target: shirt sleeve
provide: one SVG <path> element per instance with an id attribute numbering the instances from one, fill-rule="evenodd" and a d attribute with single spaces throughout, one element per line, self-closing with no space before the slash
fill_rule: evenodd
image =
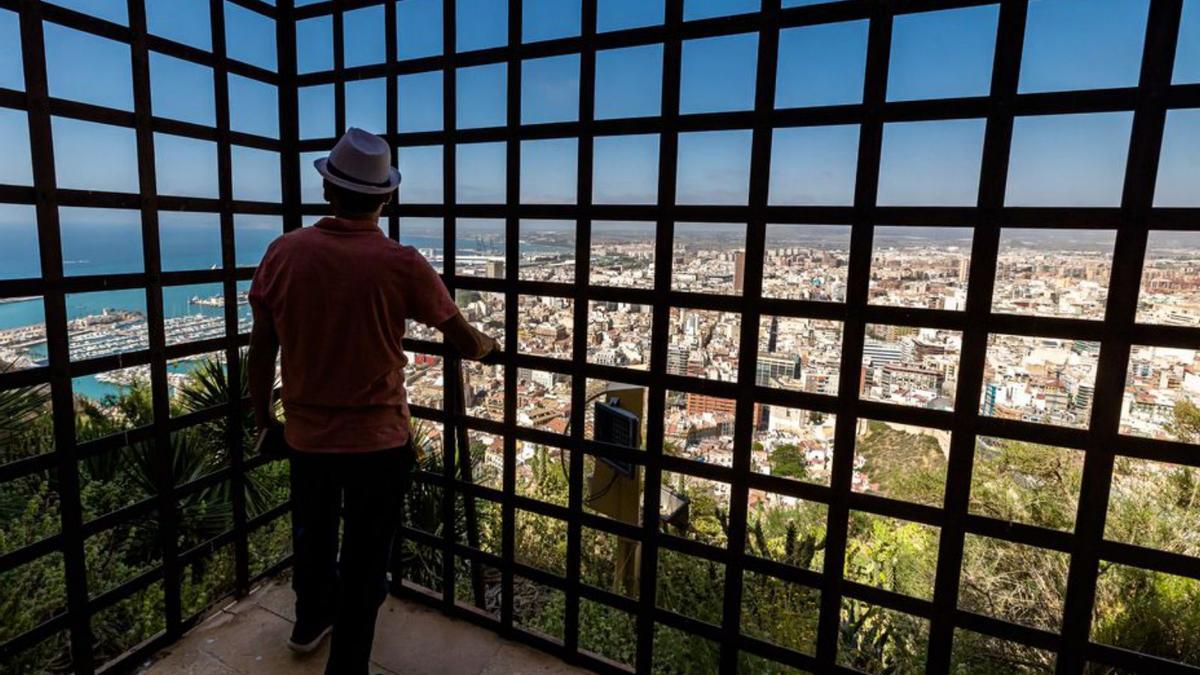
<path id="1" fill-rule="evenodd" d="M 273 305 L 273 296 L 276 283 L 276 267 L 275 260 L 276 242 L 272 242 L 268 247 L 253 276 L 248 296 L 248 300 L 251 306 L 262 311 L 271 312 Z"/>
<path id="2" fill-rule="evenodd" d="M 412 266 L 413 273 L 406 294 L 409 317 L 431 327 L 437 327 L 458 313 L 458 308 L 440 276 L 425 257 L 414 251 L 415 260 Z"/>

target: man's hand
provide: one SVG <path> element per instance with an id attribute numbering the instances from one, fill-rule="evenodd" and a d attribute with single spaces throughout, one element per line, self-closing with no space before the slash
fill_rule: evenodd
<path id="1" fill-rule="evenodd" d="M 287 457 L 287 444 L 284 438 L 284 425 L 272 415 L 264 423 L 259 421 L 254 447 L 254 453 L 274 457 Z"/>
<path id="2" fill-rule="evenodd" d="M 466 320 L 461 313 L 457 313 L 437 327 L 444 335 L 448 342 L 457 349 L 464 358 L 481 361 L 501 350 L 499 343 L 493 338 L 483 333 L 471 325 Z"/>
<path id="3" fill-rule="evenodd" d="M 484 335 L 485 340 L 484 351 L 478 358 L 481 363 L 490 364 L 499 362 L 499 357 L 501 356 L 502 348 L 500 344 L 494 337 Z"/>
<path id="4" fill-rule="evenodd" d="M 272 318 L 264 308 L 252 304 L 254 319 L 247 362 L 250 394 L 254 411 L 256 425 L 260 429 L 268 429 L 279 424 L 275 417 L 273 406 L 273 396 L 276 379 L 276 358 L 280 350 L 279 342 L 274 330 Z"/>

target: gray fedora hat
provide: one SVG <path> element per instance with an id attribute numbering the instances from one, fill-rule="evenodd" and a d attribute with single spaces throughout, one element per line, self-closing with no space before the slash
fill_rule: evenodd
<path id="1" fill-rule="evenodd" d="M 351 191 L 369 194 L 386 194 L 395 190 L 401 182 L 401 176 L 398 170 L 391 166 L 390 148 L 382 138 L 358 128 L 352 127 L 341 137 L 328 156 L 315 160 L 314 165 L 318 172 L 329 182 Z"/>

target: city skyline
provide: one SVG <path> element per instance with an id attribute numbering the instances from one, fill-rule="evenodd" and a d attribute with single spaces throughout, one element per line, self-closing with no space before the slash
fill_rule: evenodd
<path id="1" fill-rule="evenodd" d="M 1007 202 L 1011 206 L 1118 206 L 1131 112 L 1019 117 L 1015 123 Z M 1135 0 L 1105 0 L 1105 12 L 1086 12 L 1079 0 L 1037 1 L 1031 7 L 1020 93 L 1135 85 L 1147 3 Z M 896 20 L 887 98 L 894 101 L 986 95 L 998 12 L 996 5 L 906 15 Z M 879 197 L 880 205 L 974 205 L 985 120 L 978 119 L 885 123 Z M 858 137 L 856 125 L 779 128 L 775 133 L 770 203 L 783 205 L 847 205 L 852 202 Z M 45 38 L 51 96 L 122 110 L 133 110 L 129 47 L 84 32 L 51 24 Z M 745 110 L 753 107 L 755 33 L 685 41 L 680 105 L 682 114 Z M 58 117 L 54 119 L 59 187 L 137 192 L 133 130 Z M 749 131 L 681 133 L 678 202 L 685 204 L 745 204 L 750 150 Z M 594 203 L 653 203 L 659 141 L 656 134 L 601 136 L 595 145 Z M 601 51 L 597 59 L 597 118 L 658 115 L 655 87 L 638 86 L 661 65 L 662 54 L 637 47 Z M 521 125 L 578 120 L 579 57 L 572 55 L 524 60 Z M 866 44 L 865 21 L 783 30 L 779 63 L 799 67 L 820 55 L 824 67 L 861 83 Z M 151 86 L 155 115 L 203 125 L 215 124 L 210 68 L 152 53 Z M 182 196 L 216 196 L 216 143 L 160 133 L 155 138 L 159 192 Z M 522 142 L 521 201 L 529 203 L 574 203 L 575 144 L 569 138 Z M 1195 206 L 1194 159 L 1182 149 L 1200 143 L 1200 111 L 1170 110 L 1156 196 L 1157 206 Z M 458 69 L 458 129 L 506 125 L 504 63 Z M 459 145 L 459 202 L 503 203 L 504 145 L 495 143 Z M 230 76 L 231 129 L 271 139 L 279 137 L 276 87 L 237 75 Z M 859 102 L 862 92 L 809 69 L 780 70 L 777 108 Z M 274 71 L 274 32 L 266 18 L 230 4 L 225 23 L 231 57 Z M 443 202 L 440 145 L 400 148 L 401 199 L 410 204 Z M 234 198 L 254 201 L 279 200 L 278 153 L 236 145 L 233 152 Z M 400 77 L 400 131 L 441 131 L 441 87 L 424 75 Z M 382 61 L 385 43 L 381 6 L 346 12 L 345 62 L 348 67 Z M 207 14 L 190 11 L 184 16 L 169 0 L 147 2 L 149 32 L 190 45 L 209 49 Z M 381 134 L 387 129 L 384 79 L 352 81 L 346 90 L 346 122 Z M 397 37 L 402 59 L 439 53 L 443 45 L 408 31 L 441 26 L 438 1 L 408 0 Z M 459 4 L 460 52 L 504 43 L 488 17 L 503 15 L 503 0 Z M 0 183 L 30 184 L 27 134 L 19 111 L 0 110 L 0 142 L 18 151 L 0 166 Z M 334 117 L 332 84 L 300 89 L 300 137 L 332 139 Z M 526 41 L 572 35 L 572 3 L 526 3 Z M 332 67 L 330 18 L 298 22 L 302 73 Z M 0 31 L 11 43 L 0 55 L 7 77 L 0 86 L 23 89 L 15 13 L 0 9 Z M 1177 84 L 1200 80 L 1192 62 L 1198 13 L 1189 2 L 1175 75 Z M 127 22 L 124 0 L 64 0 L 59 3 L 119 24 Z M 756 2 L 690 2 L 686 14 L 699 17 L 744 11 Z M 308 168 L 317 152 L 302 153 L 302 200 L 320 204 L 320 183 Z M 600 16 L 630 4 L 606 0 Z M 609 113 L 599 108 L 612 102 L 624 107 Z"/>
<path id="2" fill-rule="evenodd" d="M 1027 241 L 1006 250 L 1003 233 L 992 311 L 1101 320 L 1111 264 L 1098 235 L 1080 249 L 1066 248 L 1029 250 Z M 876 246 L 872 266 L 872 303 L 960 311 L 970 282 L 966 274 L 970 251 L 958 237 L 949 235 L 936 239 L 906 237 Z M 890 328 L 883 333 L 867 327 L 862 396 L 922 407 L 951 407 L 957 357 L 925 367 L 907 340 L 917 337 L 957 349 L 953 332 Z M 840 322 L 786 317 L 763 317 L 761 358 L 785 351 L 796 361 L 795 373 L 770 385 L 834 396 L 840 357 Z M 1149 323 L 1195 326 L 1200 313 L 1200 289 L 1193 273 L 1200 265 L 1200 248 L 1162 248 L 1153 239 L 1147 255 L 1139 320 Z M 674 374 L 729 381 L 736 379 L 738 315 L 680 308 L 672 311 L 669 333 L 672 344 L 689 349 Z M 1125 414 L 1146 417 L 1125 427 L 1156 436 L 1153 419 L 1165 419 L 1160 409 L 1181 397 L 1192 401 L 1200 397 L 1196 353 L 1168 351 L 1149 367 L 1131 359 L 1131 388 Z M 592 301 L 589 312 L 588 361 L 604 365 L 647 369 L 651 341 L 650 306 Z M 144 301 L 139 290 L 117 292 L 111 307 L 69 299 L 67 307 L 83 307 L 72 349 L 72 359 L 144 349 Z M 845 282 L 832 261 L 846 258 L 837 248 L 778 241 L 765 251 L 764 294 L 770 296 L 774 287 L 792 291 L 825 279 L 808 298 L 837 303 Z M 996 356 L 989 349 L 989 371 L 1009 383 L 1004 390 L 985 389 L 982 413 L 1038 420 L 1048 419 L 1046 390 L 1014 391 L 1011 372 L 1030 358 L 1063 362 L 1075 349 L 1071 340 L 1025 342 L 1030 346 Z M 672 265 L 673 285 L 686 292 L 738 294 L 733 264 L 744 249 L 730 248 L 728 239 L 699 237 L 676 251 Z M 569 359 L 573 309 L 570 303 L 520 294 L 518 352 Z M 219 284 L 169 288 L 167 314 L 180 328 L 168 328 L 168 342 L 184 342 L 224 335 Z M 636 278 L 652 278 L 653 248 L 619 239 L 596 250 L 594 285 L 637 286 Z M 543 245 L 518 259 L 519 271 L 536 270 L 535 280 L 572 284 L 574 247 Z M 470 320 L 492 333 L 504 325 L 504 295 L 475 292 L 463 308 Z M 459 240 L 464 276 L 493 277 L 504 274 L 504 255 L 469 255 L 481 242 L 466 235 Z M 45 360 L 43 348 L 30 341 L 30 324 L 5 326 L 16 348 L 8 347 L 9 359 L 27 368 Z M 1079 409 L 1070 426 L 1086 423 L 1087 404 L 1078 404 L 1077 384 L 1068 383 L 1062 409 Z M 99 339 L 109 322 L 120 320 L 140 325 L 128 339 Z M 1080 353 L 1091 361 L 1070 382 L 1094 379 L 1096 345 Z M 248 309 L 239 297 L 240 331 L 249 330 Z M 20 311 L 22 303 L 0 304 L 0 317 Z M 563 222 L 534 231 L 541 236 L 562 232 Z M 433 332 L 413 327 L 410 337 L 431 340 Z M 834 341 L 809 331 L 824 325 Z M 98 321 L 96 314 L 116 310 L 114 318 Z M 1172 234 L 1168 243 L 1179 245 L 1180 235 Z M 206 324 L 205 314 L 219 319 Z M 745 231 L 734 227 L 724 234 Z"/>

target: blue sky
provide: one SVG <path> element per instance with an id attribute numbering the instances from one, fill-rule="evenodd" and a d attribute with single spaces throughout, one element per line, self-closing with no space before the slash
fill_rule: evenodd
<path id="1" fill-rule="evenodd" d="M 1133 86 L 1137 81 L 1149 0 L 1031 0 L 1019 84 L 1022 93 Z M 1011 205 L 1119 205 L 1131 120 L 1129 112 L 1103 114 L 1020 118 L 1015 122 L 1007 202 Z M 990 87 L 999 5 L 906 14 L 895 19 L 886 93 L 890 102 L 986 95 Z M 896 205 L 974 205 L 985 121 L 970 119 L 886 124 L 878 202 Z M 868 22 L 858 20 L 781 30 L 775 104 L 781 108 L 861 103 L 867 44 Z M 779 129 L 774 135 L 769 197 L 772 204 L 839 205 L 853 204 L 859 130 L 857 124 Z M 45 27 L 50 95 L 123 110 L 133 110 L 129 47 L 49 22 Z M 682 52 L 680 113 L 691 114 L 751 110 L 755 99 L 758 35 L 749 33 L 684 41 Z M 61 186 L 134 192 L 138 184 L 133 130 L 55 118 L 56 164 Z M 691 204 L 745 204 L 749 171 L 750 133 L 731 131 L 682 134 L 679 142 L 678 201 Z M 382 6 L 346 12 L 344 61 L 350 66 L 380 63 L 392 39 L 402 60 L 443 53 L 441 0 L 405 0 L 398 5 L 399 28 L 394 36 L 385 33 Z M 596 119 L 654 116 L 661 112 L 662 45 L 607 49 L 596 54 Z M 596 139 L 593 200 L 599 203 L 654 203 L 657 188 L 659 137 L 642 135 Z M 570 54 L 522 62 L 521 124 L 578 121 L 580 57 Z M 154 114 L 201 125 L 215 124 L 213 73 L 207 66 L 152 53 L 150 66 Z M 1198 206 L 1200 166 L 1193 150 L 1200 142 L 1200 111 L 1179 110 L 1169 114 L 1156 203 L 1166 206 Z M 534 203 L 574 203 L 577 145 L 573 139 L 523 142 L 520 199 Z M 155 134 L 159 192 L 179 195 L 216 196 L 216 144 L 205 141 Z M 507 125 L 506 95 L 512 75 L 504 63 L 458 69 L 456 123 L 462 129 Z M 460 201 L 503 202 L 506 165 L 502 143 L 460 145 L 457 162 Z M 226 37 L 231 57 L 268 70 L 275 69 L 275 29 L 270 19 L 226 2 Z M 230 76 L 231 125 L 236 131 L 278 138 L 277 89 L 252 79 Z M 150 32 L 203 50 L 212 46 L 207 5 L 175 0 L 146 0 Z M 399 77 L 399 128 L 405 132 L 443 129 L 442 72 Z M 459 0 L 457 49 L 463 52 L 508 44 L 506 0 Z M 581 18 L 578 0 L 525 0 L 520 40 L 530 42 L 579 35 Z M 399 156 L 405 179 L 401 199 L 417 203 L 443 200 L 441 147 L 406 148 Z M 274 153 L 237 147 L 233 165 L 235 198 L 278 200 L 278 158 Z M 374 131 L 386 130 L 387 82 L 379 77 L 346 83 L 347 121 Z M 0 183 L 31 183 L 26 125 L 19 111 L 0 110 L 0 144 L 12 150 L 0 158 Z M 663 20 L 663 0 L 598 0 L 598 28 L 601 32 L 657 24 Z M 332 19 L 322 17 L 297 23 L 300 72 L 316 72 L 333 67 Z M 301 138 L 329 138 L 334 132 L 334 88 L 324 84 L 299 91 Z M 1200 83 L 1200 0 L 1186 0 L 1174 82 Z M 16 14 L 0 9 L 0 87 L 23 90 Z M 759 0 L 686 0 L 684 18 L 689 21 L 758 9 Z M 59 4 L 125 25 L 125 0 L 56 0 Z M 304 156 L 304 200 L 320 201 L 320 184 L 310 166 L 317 154 Z M 785 0 L 784 7 L 815 4 L 815 0 Z M 0 220 L 21 218 L 11 209 Z"/>

